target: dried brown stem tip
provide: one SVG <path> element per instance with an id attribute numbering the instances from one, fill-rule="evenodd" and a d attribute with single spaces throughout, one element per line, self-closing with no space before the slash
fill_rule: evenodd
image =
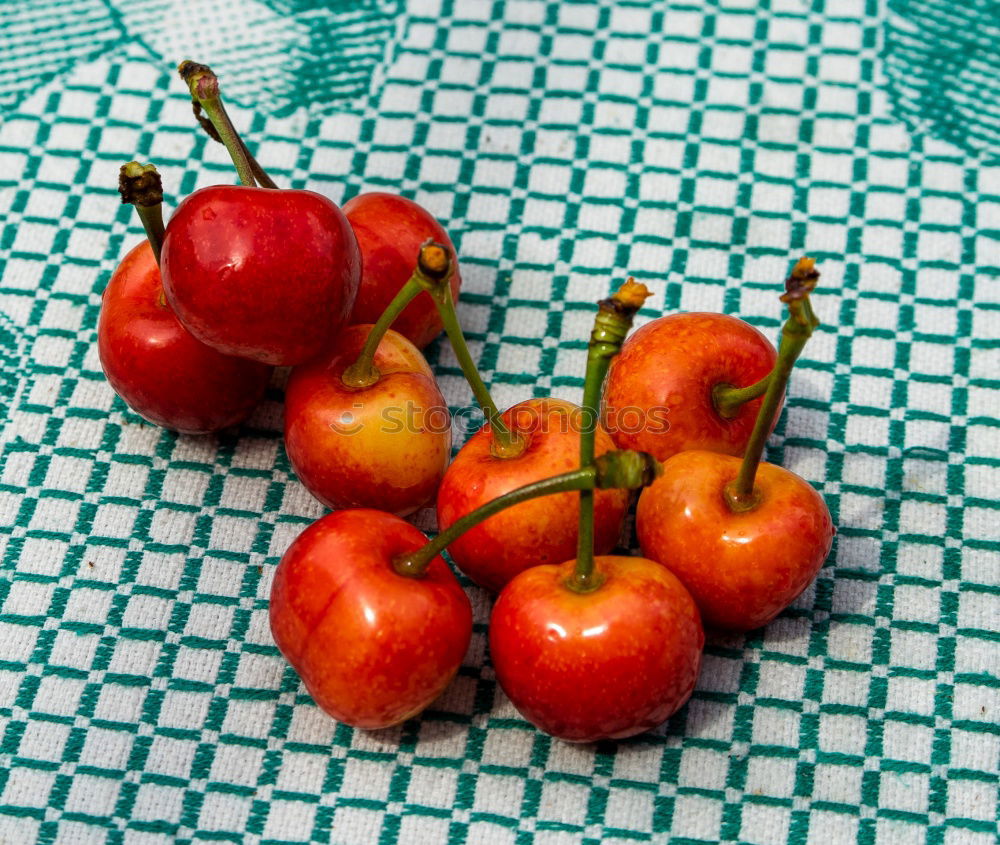
<path id="1" fill-rule="evenodd" d="M 190 61 L 185 59 L 178 67 L 178 73 L 187 85 L 193 98 L 200 101 L 217 98 L 219 94 L 219 87 L 218 78 L 208 66 Z"/>
<path id="2" fill-rule="evenodd" d="M 637 282 L 630 277 L 612 296 L 598 303 L 599 307 L 599 313 L 625 318 L 629 324 L 623 327 L 622 340 L 627 331 L 632 319 L 644 303 L 645 299 L 652 295 L 645 285 Z M 605 321 L 602 317 L 595 326 L 595 330 Z"/>
<path id="3" fill-rule="evenodd" d="M 815 267 L 815 260 L 809 257 L 802 257 L 797 262 L 785 283 L 786 293 L 780 297 L 781 301 L 787 303 L 805 298 L 816 288 L 820 275 L 819 271 Z"/>
<path id="4" fill-rule="evenodd" d="M 118 189 L 121 196 L 122 204 L 129 204 L 137 206 L 149 207 L 161 204 L 163 200 L 163 194 L 161 178 L 153 164 L 142 165 L 135 161 L 131 161 L 120 168 Z"/>
<path id="5" fill-rule="evenodd" d="M 631 308 L 638 310 L 652 293 L 644 284 L 638 283 L 630 276 L 622 285 L 612 298 Z"/>
<path id="6" fill-rule="evenodd" d="M 437 281 L 442 280 L 451 273 L 451 257 L 448 249 L 442 245 L 431 241 L 429 241 L 422 245 L 418 258 L 418 265 L 421 272 L 430 279 Z"/>

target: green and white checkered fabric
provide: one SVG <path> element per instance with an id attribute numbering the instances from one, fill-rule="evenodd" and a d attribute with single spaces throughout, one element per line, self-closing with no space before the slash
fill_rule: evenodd
<path id="1" fill-rule="evenodd" d="M 1 8 L 0 269 L 0 842 L 7 843 L 552 843 L 996 843 L 1000 746 L 1000 166 L 996 3 L 911 0 L 621 0 L 413 0 L 405 4 L 280 2 L 136 3 L 48 0 Z M 295 534 L 323 511 L 292 475 L 281 441 L 281 384 L 239 432 L 219 437 L 180 437 L 145 424 L 115 397 L 101 374 L 94 337 L 101 293 L 118 259 L 142 232 L 114 192 L 118 165 L 133 157 L 159 165 L 170 202 L 202 185 L 234 180 L 223 150 L 198 132 L 173 65 L 185 55 L 142 15 L 179 15 L 182 8 L 225 22 L 232 37 L 190 58 L 225 63 L 223 85 L 239 94 L 233 117 L 277 181 L 344 199 L 366 189 L 400 190 L 436 212 L 459 245 L 465 282 L 459 312 L 500 404 L 549 393 L 578 400 L 593 302 L 630 272 L 656 291 L 642 317 L 680 310 L 726 310 L 776 336 L 779 287 L 792 259 L 805 252 L 820 260 L 823 285 L 813 299 L 824 324 L 805 351 L 768 454 L 821 489 L 840 528 L 833 552 L 815 585 L 773 624 L 746 637 L 710 638 L 701 682 L 690 704 L 661 730 L 628 742 L 581 748 L 553 741 L 524 722 L 497 688 L 486 650 L 487 595 L 470 587 L 477 618 L 472 646 L 457 681 L 429 712 L 397 729 L 365 734 L 321 714 L 271 642 L 266 603 L 275 565 Z M 283 77 L 268 76 L 258 111 L 246 72 L 266 72 L 274 55 L 230 48 L 264 42 L 252 23 L 267 15 L 316 23 L 297 54 L 332 55 L 323 96 L 280 95 Z M 439 341 L 428 350 L 451 405 L 471 401 L 453 356 Z M 324 13 L 368 20 L 341 31 Z"/>

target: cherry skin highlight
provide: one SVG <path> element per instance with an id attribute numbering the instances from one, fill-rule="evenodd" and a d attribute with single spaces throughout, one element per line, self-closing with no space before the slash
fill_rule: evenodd
<path id="1" fill-rule="evenodd" d="M 518 487 L 579 467 L 580 433 L 580 408 L 572 403 L 555 398 L 537 398 L 516 404 L 501 415 L 504 422 L 526 440 L 524 451 L 516 457 L 502 458 L 491 453 L 492 433 L 487 424 L 464 445 L 447 470 L 438 492 L 437 511 L 441 531 L 478 507 Z M 575 555 L 578 535 L 579 494 L 561 493 L 521 503 L 491 517 L 459 537 L 447 548 L 453 561 L 471 580 L 495 592 L 528 566 L 559 563 Z M 611 551 L 618 541 L 629 500 L 629 491 L 612 489 L 595 491 L 595 547 L 600 554 Z M 599 428 L 596 433 L 596 455 L 615 448 L 609 436 Z"/>
<path id="2" fill-rule="evenodd" d="M 342 212 L 327 198 L 309 191 L 267 189 L 242 186 L 212 186 L 195 191 L 178 206 L 167 225 L 160 256 L 166 298 L 184 326 L 202 342 L 228 354 L 276 365 L 296 365 L 321 352 L 331 337 L 345 322 L 354 302 L 360 277 L 360 256 L 354 235 Z"/>
<path id="3" fill-rule="evenodd" d="M 422 578 L 400 576 L 391 565 L 394 556 L 420 549 L 428 540 L 419 530 L 400 518 L 376 510 L 346 510 L 329 514 L 306 529 L 288 548 L 276 570 L 270 600 L 270 625 L 277 646 L 298 673 L 318 706 L 337 720 L 366 730 L 393 726 L 418 714 L 442 693 L 459 668 L 471 638 L 471 604 L 442 557 L 434 558 Z"/>
<path id="4" fill-rule="evenodd" d="M 262 399 L 269 382 L 272 368 L 266 365 L 225 355 L 195 339 L 181 324 L 164 300 L 161 278 L 150 244 L 146 240 L 129 250 L 104 290 L 97 332 L 99 357 L 109 383 L 126 404 L 150 422 L 181 433 L 200 434 L 224 429 L 245 419 Z"/>
<path id="5" fill-rule="evenodd" d="M 716 410 L 712 392 L 718 384 L 744 388 L 769 375 L 776 359 L 775 349 L 757 329 L 733 316 L 711 313 L 685 313 L 658 318 L 637 329 L 624 343 L 620 354 L 612 361 L 605 386 L 602 411 L 604 423 L 618 448 L 646 451 L 662 461 L 685 449 L 706 449 L 741 456 L 752 431 L 761 402 L 760 398 L 745 402 L 732 419 L 726 419 Z"/>
<path id="6" fill-rule="evenodd" d="M 628 737 L 656 727 L 678 710 L 689 699 L 698 678 L 704 636 L 698 612 L 690 595 L 670 572 L 652 561 L 635 557 L 597 556 L 594 569 L 605 580 L 597 589 L 581 594 L 565 586 L 577 562 L 531 567 L 516 577 L 499 593 L 490 622 L 490 654 L 500 685 L 521 714 L 544 732 L 568 741 L 585 742 Z"/>
<path id="7" fill-rule="evenodd" d="M 641 494 L 636 515 L 637 534 L 644 554 L 665 566 L 681 580 L 695 599 L 707 627 L 744 632 L 766 625 L 806 589 L 820 570 L 830 550 L 835 531 L 828 508 L 816 490 L 802 478 L 778 466 L 762 462 L 758 468 L 754 488 L 760 499 L 755 507 L 736 513 L 724 498 L 725 487 L 736 478 L 742 461 L 735 457 L 702 451 L 687 451 L 665 461 L 663 475 Z"/>
<path id="8" fill-rule="evenodd" d="M 285 445 L 293 467 L 303 484 L 322 502 L 331 508 L 370 507 L 405 516 L 432 500 L 447 466 L 451 451 L 451 420 L 447 404 L 422 353 L 403 336 L 389 329 L 378 346 L 373 362 L 382 375 L 373 385 L 363 388 L 350 388 L 341 380 L 345 369 L 357 359 L 372 326 L 360 325 L 344 329 L 329 352 L 293 369 L 286 390 Z"/>
<path id="9" fill-rule="evenodd" d="M 450 252 L 454 269 L 450 284 L 453 300 L 457 302 L 461 281 L 455 249 L 446 231 L 432 215 L 417 203 L 398 195 L 382 192 L 360 194 L 344 204 L 343 210 L 357 238 L 362 260 L 361 281 L 349 323 L 375 323 L 394 297 L 408 280 L 413 270 L 414 257 L 426 241 L 431 240 L 447 247 Z M 443 326 L 430 294 L 422 291 L 393 322 L 393 328 L 422 349 L 441 332 Z"/>

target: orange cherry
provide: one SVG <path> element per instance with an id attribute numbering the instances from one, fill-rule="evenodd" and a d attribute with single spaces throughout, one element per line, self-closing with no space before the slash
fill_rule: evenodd
<path id="1" fill-rule="evenodd" d="M 579 467 L 580 407 L 562 399 L 536 398 L 516 404 L 500 416 L 510 429 L 522 438 L 523 449 L 512 457 L 494 454 L 491 426 L 485 425 L 466 443 L 450 465 L 438 490 L 437 507 L 439 526 L 442 531 L 483 504 L 520 486 Z M 579 495 L 563 493 L 519 504 L 480 523 L 452 543 L 448 549 L 454 563 L 477 584 L 496 592 L 509 581 L 528 566 L 559 563 L 575 555 L 578 535 Z M 618 542 L 630 496 L 627 490 L 611 489 L 595 491 L 595 546 L 599 554 L 611 551 Z M 596 454 L 601 455 L 615 448 L 611 438 L 600 428 L 596 434 Z"/>
<path id="2" fill-rule="evenodd" d="M 740 456 L 746 448 L 760 404 L 759 397 L 732 403 L 733 388 L 744 388 L 760 383 L 771 371 L 777 358 L 774 348 L 758 329 L 735 317 L 712 313 L 684 313 L 657 318 L 636 330 L 625 342 L 619 355 L 612 361 L 604 390 L 602 411 L 604 424 L 619 448 L 647 451 L 662 461 L 685 449 L 706 449 Z"/>
<path id="3" fill-rule="evenodd" d="M 471 638 L 472 618 L 470 602 L 444 560 L 435 555 L 418 577 L 399 574 L 392 564 L 395 558 L 422 548 L 428 539 L 414 527 L 398 517 L 375 510 L 347 510 L 331 513 L 309 526 L 289 547 L 275 571 L 269 610 L 271 630 L 278 647 L 297 672 L 319 707 L 335 718 L 358 728 L 375 729 L 391 726 L 417 715 L 442 693 L 459 668 Z"/>
<path id="4" fill-rule="evenodd" d="M 577 742 L 624 738 L 654 728 L 675 713 L 690 697 L 699 673 L 704 636 L 696 605 L 681 583 L 662 566 L 642 557 L 599 556 L 593 560 L 599 587 L 579 593 L 568 585 L 577 562 L 530 567 L 512 580 L 499 595 L 490 620 L 490 653 L 499 684 L 521 714 L 542 730 L 561 739 Z"/>
<path id="5" fill-rule="evenodd" d="M 758 503 L 748 510 L 733 510 L 723 492 L 738 477 L 741 459 L 705 451 L 686 451 L 665 462 L 662 476 L 640 495 L 636 518 L 638 538 L 644 555 L 663 564 L 678 577 L 695 599 L 707 627 L 745 632 L 767 624 L 802 593 L 819 572 L 831 548 L 834 531 L 831 515 L 821 496 L 801 477 L 776 465 L 761 462 L 757 470 L 755 485 Z"/>

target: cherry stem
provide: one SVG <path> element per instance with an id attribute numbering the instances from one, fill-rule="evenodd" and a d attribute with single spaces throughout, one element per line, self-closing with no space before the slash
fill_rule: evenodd
<path id="1" fill-rule="evenodd" d="M 730 508 L 735 512 L 748 511 L 760 503 L 760 493 L 755 488 L 755 478 L 772 425 L 779 410 L 788 380 L 797 359 L 819 322 L 812 309 L 809 297 L 819 278 L 813 258 L 803 257 L 796 264 L 786 282 L 786 292 L 780 299 L 789 306 L 789 315 L 782 328 L 776 364 L 768 379 L 767 388 L 752 431 L 737 478 L 725 486 L 724 495 Z"/>
<path id="2" fill-rule="evenodd" d="M 267 188 L 277 189 L 278 185 L 271 179 L 253 155 L 243 140 L 239 138 L 240 144 L 252 170 L 254 176 L 260 185 Z M 197 99 L 192 99 L 192 109 L 196 120 L 209 137 L 222 145 L 222 139 L 210 120 L 203 115 L 201 105 Z M 220 99 L 219 108 L 226 113 L 227 120 L 228 113 Z"/>
<path id="3" fill-rule="evenodd" d="M 458 520 L 418 550 L 395 557 L 391 563 L 398 574 L 409 577 L 421 578 L 433 559 L 462 534 L 499 512 L 531 499 L 566 492 L 613 488 L 636 489 L 649 485 L 661 474 L 662 466 L 651 454 L 634 451 L 615 451 L 603 454 L 592 465 L 523 486 L 488 502 Z"/>
<path id="4" fill-rule="evenodd" d="M 450 344 L 466 379 L 490 427 L 492 435 L 491 450 L 493 456 L 501 459 L 514 458 L 522 454 L 527 444 L 524 437 L 505 424 L 473 360 L 459 322 L 448 281 L 446 278 L 429 291 L 442 321 Z"/>
<path id="5" fill-rule="evenodd" d="M 413 273 L 386 308 L 372 328 L 358 357 L 342 374 L 342 382 L 348 387 L 361 389 L 376 384 L 381 375 L 373 360 L 382 338 L 405 307 L 422 291 L 431 290 L 443 283 L 447 289 L 451 271 L 451 260 L 447 248 L 429 240 L 421 246 Z"/>
<path id="6" fill-rule="evenodd" d="M 183 61 L 178 67 L 179 74 L 188 86 L 193 102 L 203 109 L 215 131 L 215 137 L 225 146 L 236 168 L 241 184 L 256 188 L 255 167 L 258 174 L 264 172 L 256 162 L 251 163 L 252 158 L 227 113 L 221 99 L 218 78 L 209 67 L 190 61 Z M 274 187 L 274 183 L 269 178 L 264 183 L 268 187 Z M 196 115 L 204 127 L 200 117 L 196 108 Z"/>
<path id="7" fill-rule="evenodd" d="M 740 388 L 725 384 L 716 385 L 712 394 L 713 403 L 718 414 L 725 419 L 732 419 L 736 417 L 742 405 L 765 394 L 773 375 L 773 371 L 754 384 Z"/>
<path id="8" fill-rule="evenodd" d="M 134 160 L 120 167 L 118 188 L 123 204 L 132 204 L 143 226 L 157 264 L 159 265 L 162 245 L 165 230 L 162 213 L 163 190 L 160 175 L 153 164 L 142 165 Z"/>
<path id="9" fill-rule="evenodd" d="M 595 443 L 602 387 L 612 358 L 617 355 L 639 309 L 650 293 L 645 286 L 629 278 L 614 295 L 598 303 L 598 310 L 588 346 L 588 356 L 584 386 L 581 422 L 580 457 L 581 470 L 594 464 Z M 577 592 L 588 592 L 598 588 L 603 580 L 594 570 L 594 492 L 592 488 L 581 490 L 576 564 L 573 575 L 566 582 L 568 587 Z"/>

